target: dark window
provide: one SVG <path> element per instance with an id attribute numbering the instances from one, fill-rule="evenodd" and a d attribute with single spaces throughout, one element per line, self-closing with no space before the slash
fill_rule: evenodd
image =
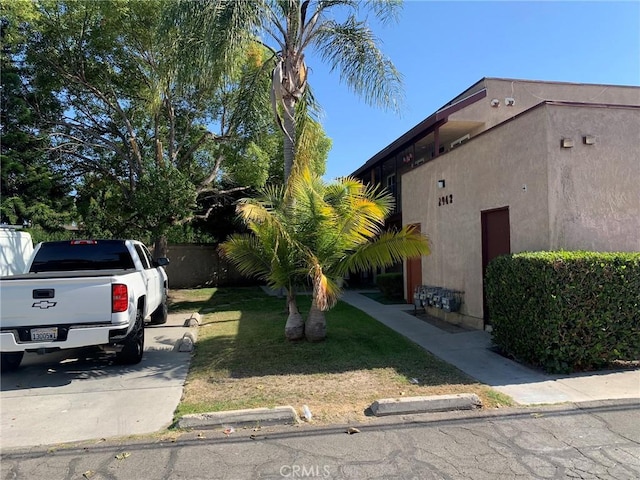
<path id="1" fill-rule="evenodd" d="M 154 265 L 153 258 L 148 249 L 143 244 L 142 249 L 149 264 L 150 268 L 154 268 Z"/>
<path id="2" fill-rule="evenodd" d="M 55 242 L 44 243 L 38 251 L 30 269 L 31 272 L 44 272 L 119 269 L 133 269 L 134 265 L 130 254 L 123 241 L 106 240 L 102 241 L 99 240 L 91 243 Z"/>
<path id="3" fill-rule="evenodd" d="M 151 268 L 151 264 L 143 249 L 140 245 L 135 245 L 135 249 L 140 259 L 144 269 L 148 269 Z"/>

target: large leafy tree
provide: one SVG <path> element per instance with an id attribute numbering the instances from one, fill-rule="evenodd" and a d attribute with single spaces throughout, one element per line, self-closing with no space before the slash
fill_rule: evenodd
<path id="1" fill-rule="evenodd" d="M 0 154 L 1 172 L 0 195 L 0 222 L 33 226 L 49 231 L 60 229 L 73 218 L 74 206 L 71 181 L 64 171 L 56 167 L 54 159 L 49 148 L 51 144 L 47 129 L 41 126 L 40 117 L 52 120 L 60 118 L 61 110 L 58 102 L 47 90 L 43 90 L 34 80 L 33 72 L 22 61 L 26 44 L 23 26 L 34 18 L 36 13 L 31 2 L 17 1 L 2 6 L 0 22 L 2 42 L 0 73 L 2 87 L 0 91 L 0 135 L 1 143 Z"/>
<path id="2" fill-rule="evenodd" d="M 371 30 L 366 20 L 358 19 L 361 14 L 371 13 L 382 22 L 394 20 L 401 5 L 399 1 L 329 0 L 257 0 L 247 1 L 225 0 L 180 0 L 169 10 L 168 23 L 177 27 L 184 33 L 181 49 L 205 74 L 215 78 L 234 64 L 229 62 L 236 52 L 256 42 L 266 47 L 271 54 L 262 65 L 262 77 L 268 75 L 271 85 L 271 102 L 277 120 L 283 132 L 284 180 L 288 180 L 293 168 L 297 145 L 296 136 L 300 119 L 306 118 L 306 106 L 314 104 L 308 86 L 308 68 L 305 57 L 309 50 L 314 50 L 332 71 L 337 71 L 342 81 L 370 104 L 385 107 L 398 107 L 401 79 L 393 64 L 378 48 L 378 40 Z M 248 99 L 252 92 L 247 92 Z"/>
<path id="3" fill-rule="evenodd" d="M 171 2 L 163 0 L 136 1 L 131 0 L 91 2 L 68 0 L 43 0 L 37 3 L 40 15 L 33 23 L 26 58 L 41 82 L 55 92 L 64 109 L 65 117 L 51 124 L 56 159 L 67 171 L 76 174 L 79 207 L 89 233 L 119 236 L 154 236 L 161 251 L 169 228 L 200 218 L 208 218 L 225 196 L 266 183 L 270 158 L 262 148 L 273 143 L 269 138 L 275 132 L 268 102 L 252 102 L 265 96 L 245 97 L 238 92 L 243 84 L 263 53 L 261 49 L 244 49 L 226 60 L 235 65 L 214 77 L 194 71 L 196 67 L 176 49 L 182 33 L 175 29 L 161 29 L 160 14 Z M 250 85 L 256 91 L 269 88 L 267 80 Z"/>
<path id="4" fill-rule="evenodd" d="M 265 280 L 273 287 L 287 287 L 288 293 L 289 315 L 285 329 L 285 336 L 293 341 L 304 336 L 311 341 L 323 340 L 326 336 L 326 321 L 324 312 L 332 307 L 339 297 L 344 276 L 351 272 L 365 271 L 377 267 L 387 267 L 405 259 L 429 254 L 429 245 L 426 237 L 409 226 L 397 231 L 384 231 L 384 221 L 393 209 L 393 198 L 389 193 L 366 186 L 356 179 L 343 178 L 329 184 L 306 168 L 292 174 L 288 188 L 271 188 L 263 190 L 258 198 L 242 200 L 237 211 L 251 233 L 234 235 L 222 245 L 222 250 L 244 273 L 254 275 Z M 306 279 L 313 286 L 312 303 L 308 318 L 304 326 L 295 301 L 295 286 Z"/>

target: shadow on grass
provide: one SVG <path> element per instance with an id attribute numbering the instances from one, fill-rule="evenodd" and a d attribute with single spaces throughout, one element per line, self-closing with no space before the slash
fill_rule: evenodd
<path id="1" fill-rule="evenodd" d="M 374 369 L 394 369 L 397 375 L 407 378 L 420 378 L 421 385 L 471 384 L 477 382 L 449 364 L 438 359 L 358 309 L 342 302 L 327 313 L 327 339 L 321 343 L 289 342 L 283 337 L 286 319 L 285 300 L 266 295 L 259 287 L 249 288 L 210 289 L 199 291 L 185 291 L 194 298 L 181 298 L 171 305 L 171 311 L 199 311 L 203 319 L 191 368 L 193 374 L 206 374 L 214 381 L 216 376 L 238 378 L 273 375 L 325 374 Z M 304 295 L 298 297 L 298 306 L 304 318 L 308 314 L 311 299 Z"/>

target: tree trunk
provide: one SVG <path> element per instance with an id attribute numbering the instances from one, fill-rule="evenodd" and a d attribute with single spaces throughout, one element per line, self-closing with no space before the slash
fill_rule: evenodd
<path id="1" fill-rule="evenodd" d="M 290 341 L 297 341 L 304 338 L 304 327 L 305 327 L 303 319 L 298 309 L 296 299 L 295 291 L 290 287 L 287 292 L 287 300 L 289 313 L 285 327 L 285 337 Z"/>
<path id="2" fill-rule="evenodd" d="M 292 170 L 295 158 L 296 125 L 295 118 L 295 98 L 287 94 L 283 100 L 284 110 L 283 126 L 285 131 L 284 140 L 284 184 L 286 185 Z"/>
<path id="3" fill-rule="evenodd" d="M 326 339 L 326 318 L 324 312 L 317 307 L 315 300 L 312 303 L 309 314 L 306 322 L 304 331 L 306 339 L 311 342 L 318 342 Z"/>
<path id="4" fill-rule="evenodd" d="M 155 239 L 154 252 L 154 259 L 162 257 L 167 257 L 167 253 L 168 249 L 167 239 L 166 235 L 160 235 Z"/>

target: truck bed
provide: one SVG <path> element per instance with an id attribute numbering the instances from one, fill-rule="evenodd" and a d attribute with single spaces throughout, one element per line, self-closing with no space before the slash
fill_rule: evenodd
<path id="1" fill-rule="evenodd" d="M 74 271 L 52 272 L 43 272 L 27 273 L 0 277 L 4 286 L 4 282 L 18 280 L 30 280 L 39 281 L 45 279 L 49 279 L 68 278 L 72 277 L 76 278 L 97 277 L 120 275 L 135 271 L 135 269 L 111 269 L 109 270 L 82 270 Z"/>
<path id="2" fill-rule="evenodd" d="M 1 326 L 3 330 L 15 327 L 32 327 L 44 325 L 82 325 L 111 323 L 111 315 L 112 283 L 115 283 L 117 278 L 122 278 L 123 271 L 110 272 L 81 272 L 70 272 L 39 274 L 27 274 L 3 279 L 0 291 L 0 299 L 2 306 Z"/>

